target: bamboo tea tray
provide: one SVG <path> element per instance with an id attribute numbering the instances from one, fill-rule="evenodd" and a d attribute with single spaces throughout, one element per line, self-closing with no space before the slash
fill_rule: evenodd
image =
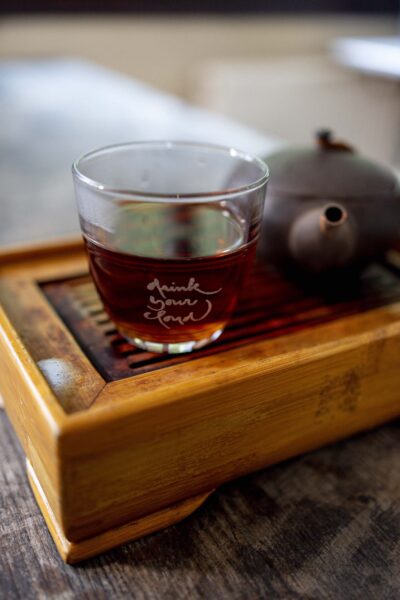
<path id="1" fill-rule="evenodd" d="M 305 291 L 264 266 L 256 267 L 229 328 L 216 343 L 191 355 L 173 356 L 150 354 L 125 343 L 103 311 L 87 273 L 87 264 L 80 241 L 4 252 L 0 256 L 0 391 L 10 418 L 26 455 L 29 481 L 60 553 L 67 562 L 76 562 L 179 521 L 194 511 L 223 482 L 400 416 L 400 256 L 394 250 L 386 260 L 369 268 L 358 286 L 329 297 Z"/>

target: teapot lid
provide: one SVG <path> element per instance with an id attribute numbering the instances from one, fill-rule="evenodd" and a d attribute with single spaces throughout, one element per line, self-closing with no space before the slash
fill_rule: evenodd
<path id="1" fill-rule="evenodd" d="M 359 155 L 348 144 L 333 141 L 331 132 L 327 130 L 322 130 L 317 133 L 317 144 L 315 148 L 293 148 L 285 149 L 266 158 L 271 172 L 269 188 L 275 192 L 297 196 L 320 197 L 329 197 L 341 199 L 354 197 L 391 196 L 400 193 L 399 179 L 393 171 L 387 167 L 378 164 Z"/>

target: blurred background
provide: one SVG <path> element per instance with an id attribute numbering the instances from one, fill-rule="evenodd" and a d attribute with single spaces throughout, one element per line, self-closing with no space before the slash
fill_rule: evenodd
<path id="1" fill-rule="evenodd" d="M 41 0 L 2 0 L 0 27 L 0 175 L 3 181 L 0 243 L 72 232 L 77 228 L 69 168 L 71 160 L 79 154 L 104 143 L 146 138 L 205 139 L 236 145 L 265 155 L 280 143 L 310 143 L 315 129 L 328 126 L 366 155 L 396 167 L 400 166 L 400 8 L 397 0 L 308 0 L 298 3 L 287 0 L 192 0 L 188 1 L 134 0 Z M 25 208 L 28 196 L 38 209 L 44 206 L 48 219 L 27 221 Z M 191 109 L 191 104 L 206 110 Z"/>

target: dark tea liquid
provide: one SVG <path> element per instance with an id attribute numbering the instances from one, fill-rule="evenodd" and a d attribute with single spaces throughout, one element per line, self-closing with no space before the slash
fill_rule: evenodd
<path id="1" fill-rule="evenodd" d="M 239 219 L 225 209 L 210 208 L 205 205 L 186 207 L 165 207 L 161 205 L 130 205 L 122 208 L 113 232 L 105 241 L 108 248 L 86 235 L 85 241 L 92 276 L 106 311 L 124 336 L 132 342 L 142 346 L 146 342 L 148 349 L 162 350 L 167 348 L 151 348 L 148 343 L 163 345 L 180 344 L 194 342 L 193 347 L 200 347 L 202 342 L 217 338 L 234 309 L 244 276 L 254 257 L 256 239 L 244 245 L 245 234 L 244 226 Z M 100 235 L 96 232 L 97 241 Z"/>

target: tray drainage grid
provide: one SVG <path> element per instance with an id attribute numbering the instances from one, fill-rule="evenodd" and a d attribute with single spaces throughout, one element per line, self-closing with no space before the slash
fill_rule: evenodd
<path id="1" fill-rule="evenodd" d="M 390 264 L 383 262 L 371 265 L 358 281 L 351 280 L 321 292 L 305 287 L 287 279 L 277 271 L 262 265 L 255 267 L 243 292 L 235 313 L 222 336 L 208 347 L 186 355 L 171 355 L 151 353 L 137 348 L 127 342 L 119 333 L 105 312 L 89 275 L 82 275 L 68 279 L 40 283 L 41 288 L 48 300 L 62 319 L 94 366 L 107 381 L 113 381 L 182 363 L 265 339 L 283 335 L 345 316 L 387 304 L 400 298 L 400 272 Z"/>

